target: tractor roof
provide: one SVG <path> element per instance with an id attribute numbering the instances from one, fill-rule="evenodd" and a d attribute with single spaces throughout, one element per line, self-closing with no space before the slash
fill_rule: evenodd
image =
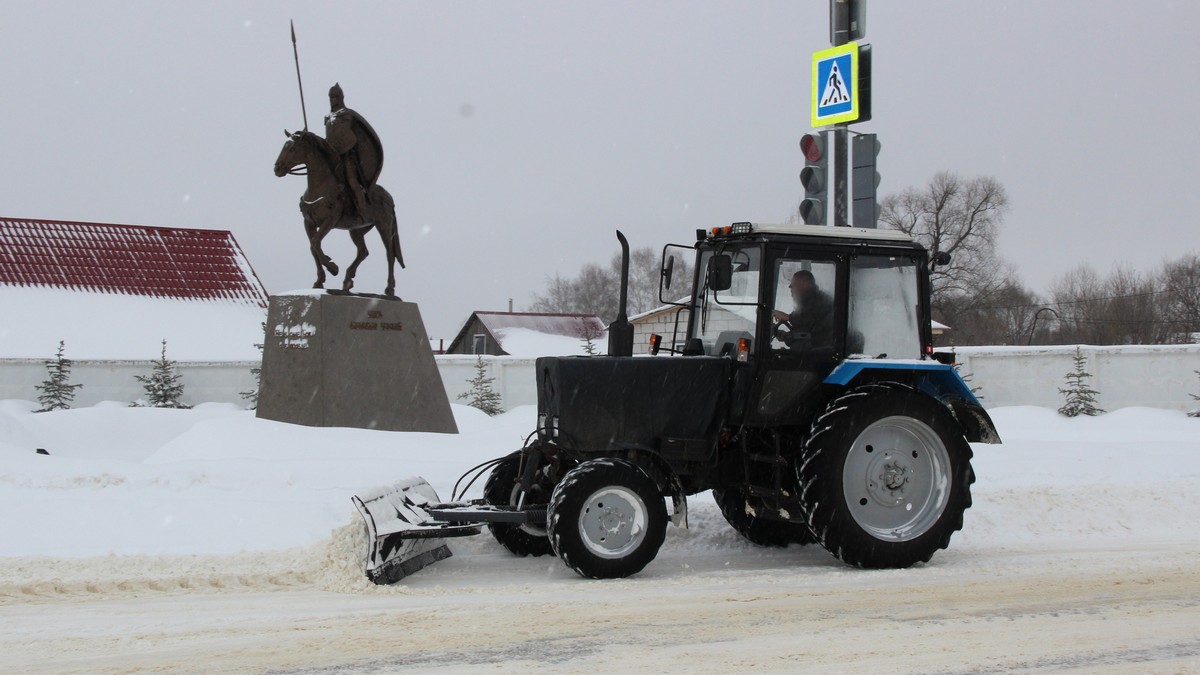
<path id="1" fill-rule="evenodd" d="M 740 222 L 724 227 L 717 227 L 706 233 L 708 238 L 741 236 L 746 235 L 786 235 L 859 240 L 884 242 L 911 243 L 915 241 L 908 235 L 898 230 L 804 225 L 792 225 Z"/>

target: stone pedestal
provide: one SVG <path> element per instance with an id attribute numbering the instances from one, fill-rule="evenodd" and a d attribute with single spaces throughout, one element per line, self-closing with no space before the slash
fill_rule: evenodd
<path id="1" fill-rule="evenodd" d="M 399 431 L 457 433 L 457 428 L 417 305 L 380 296 L 336 295 L 315 291 L 271 296 L 269 305 L 257 417 L 308 426 L 345 427 Z"/>

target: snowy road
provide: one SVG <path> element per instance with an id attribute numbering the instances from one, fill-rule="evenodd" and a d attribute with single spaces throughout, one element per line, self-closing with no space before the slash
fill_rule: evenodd
<path id="1" fill-rule="evenodd" d="M 1132 408 L 1089 420 L 1066 420 L 1042 409 L 1014 408 L 995 411 L 1005 446 L 975 446 L 978 480 L 963 531 L 928 564 L 906 570 L 866 571 L 846 568 L 818 547 L 763 550 L 743 541 L 725 524 L 708 494 L 693 499 L 690 531 L 671 529 L 659 558 L 633 579 L 600 582 L 581 579 L 554 558 L 513 559 L 486 536 L 452 542 L 455 556 L 390 587 L 372 587 L 360 573 L 361 527 L 351 519 L 346 484 L 365 486 L 415 465 L 444 491 L 472 452 L 486 458 L 509 446 L 523 419 L 475 420 L 475 429 L 459 438 L 417 438 L 397 449 L 395 435 L 306 430 L 281 451 L 232 440 L 280 433 L 238 413 L 209 412 L 153 417 L 155 435 L 138 445 L 92 436 L 100 411 L 58 416 L 55 459 L 31 458 L 20 447 L 49 435 L 41 416 L 9 414 L 7 467 L 0 474 L 0 672 L 390 672 L 404 670 L 576 672 L 583 671 L 834 671 L 938 673 L 1031 671 L 1200 672 L 1200 491 L 1200 424 L 1177 413 Z M 341 438 L 339 462 L 325 460 L 326 446 Z"/>
<path id="2" fill-rule="evenodd" d="M 844 569 L 820 550 L 738 551 L 697 557 L 686 551 L 668 551 L 644 574 L 628 581 L 596 582 L 573 578 L 554 560 L 515 560 L 497 553 L 458 557 L 401 592 L 350 594 L 312 590 L 313 579 L 297 575 L 189 589 L 161 587 L 78 594 L 71 591 L 3 600 L 0 615 L 0 669 L 9 672 L 185 671 L 386 672 L 408 668 L 461 670 L 522 669 L 565 671 L 659 669 L 684 666 L 693 671 L 853 669 L 877 672 L 996 672 L 1061 669 L 1176 672 L 1200 669 L 1200 570 L 1193 545 L 1118 549 L 1033 551 L 977 549 L 944 553 L 932 566 L 906 571 L 870 572 Z"/>

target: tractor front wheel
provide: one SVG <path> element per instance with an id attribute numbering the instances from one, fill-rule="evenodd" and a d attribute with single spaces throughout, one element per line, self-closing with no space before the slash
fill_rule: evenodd
<path id="1" fill-rule="evenodd" d="M 496 540 L 506 549 L 519 556 L 544 556 L 553 553 L 544 525 L 503 523 L 489 523 L 488 529 Z M 485 502 L 497 506 L 517 506 L 520 493 L 520 473 L 522 466 L 522 455 L 514 453 L 496 466 L 491 473 L 483 491 Z M 547 503 L 550 487 L 535 481 L 526 497 L 525 506 L 533 506 Z"/>
<path id="2" fill-rule="evenodd" d="M 620 459 L 601 458 L 584 462 L 567 473 L 554 489 L 550 499 L 547 530 L 553 551 L 570 567 L 584 577 L 598 579 L 627 577 L 640 571 L 654 559 L 664 540 L 668 518 L 663 496 L 657 484 L 639 466 Z"/>
<path id="3" fill-rule="evenodd" d="M 801 489 L 801 502 L 811 531 L 825 548 L 850 565 L 867 568 L 901 568 L 928 561 L 937 551 L 947 547 L 954 532 L 962 528 L 964 511 L 971 505 L 970 484 L 975 480 L 971 464 L 972 452 L 960 426 L 946 406 L 919 391 L 897 384 L 875 384 L 858 387 L 831 402 L 815 424 L 805 445 L 797 473 Z"/>

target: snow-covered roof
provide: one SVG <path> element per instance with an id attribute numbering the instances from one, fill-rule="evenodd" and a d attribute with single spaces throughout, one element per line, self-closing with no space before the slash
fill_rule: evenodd
<path id="1" fill-rule="evenodd" d="M 47 358 L 53 356 L 59 341 L 65 341 L 68 359 L 156 359 L 165 338 L 169 358 L 187 361 L 257 360 L 261 355 L 255 345 L 262 342 L 267 294 L 233 236 L 227 231 L 157 228 L 107 224 L 0 218 L 0 349 L 0 358 Z"/>
<path id="2" fill-rule="evenodd" d="M 843 238 L 886 241 L 909 242 L 913 241 L 912 237 L 900 231 L 881 228 L 836 227 L 815 225 L 790 224 L 750 223 L 751 230 L 757 232 Z"/>
<path id="3" fill-rule="evenodd" d="M 228 231 L 170 228 L 94 223 L 24 219 L 0 217 L 0 285 L 67 289 L 152 297 L 212 300 L 221 299 L 267 306 L 267 294 L 232 234 Z"/>
<path id="4" fill-rule="evenodd" d="M 677 311 L 682 306 L 686 307 L 690 300 L 690 296 L 686 296 L 677 300 L 675 304 L 666 304 L 647 311 L 642 312 L 629 317 L 629 321 L 634 323 L 651 318 L 662 313 L 673 311 Z"/>
<path id="5" fill-rule="evenodd" d="M 475 311 L 467 320 L 457 335 L 447 348 L 447 352 L 453 352 L 464 339 L 473 319 L 477 318 L 483 326 L 505 353 L 517 356 L 543 356 L 579 353 L 584 335 L 590 335 L 597 344 L 602 343 L 606 332 L 605 324 L 598 316 L 584 314 Z"/>

